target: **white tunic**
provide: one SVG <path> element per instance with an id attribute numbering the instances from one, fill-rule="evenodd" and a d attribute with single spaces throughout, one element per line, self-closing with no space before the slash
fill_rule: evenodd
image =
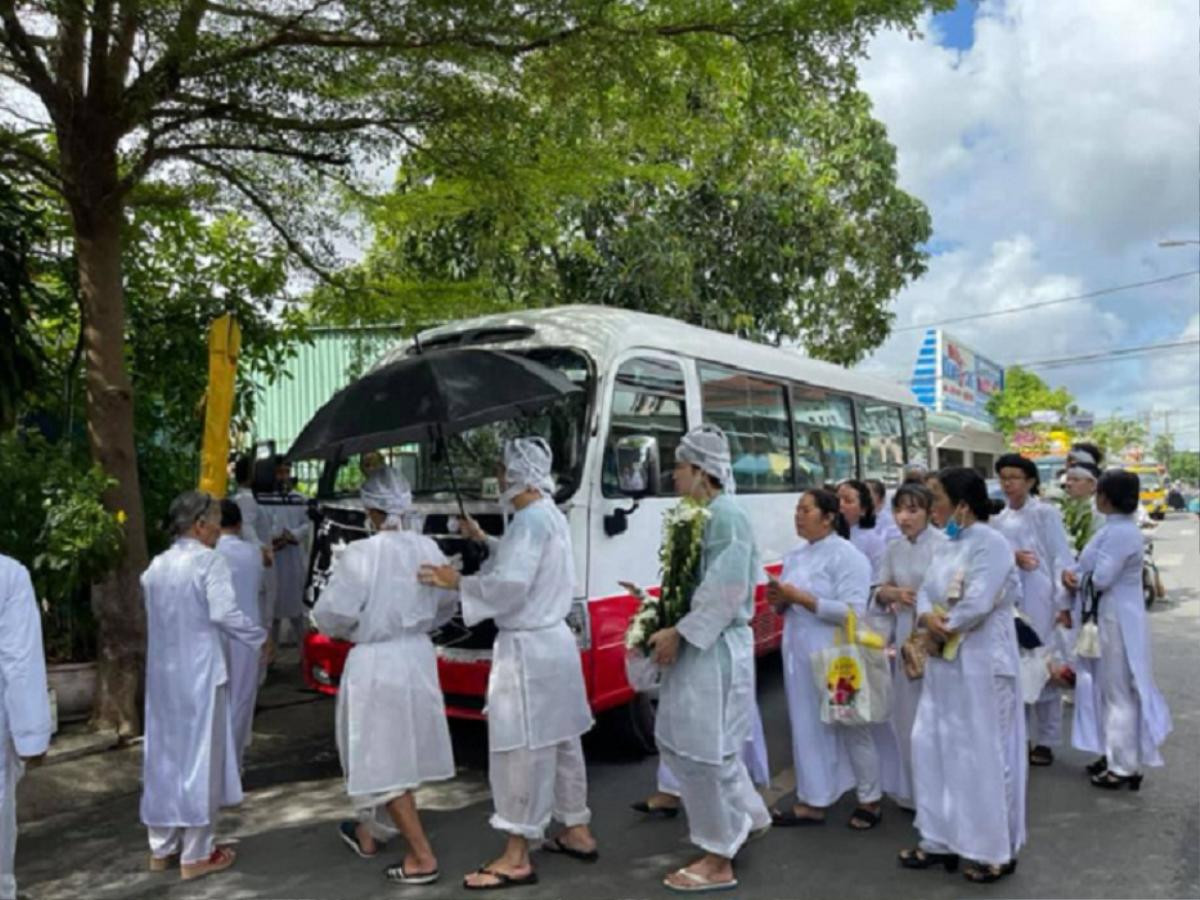
<path id="1" fill-rule="evenodd" d="M 39 612 L 28 571 L 14 559 L 0 554 L 0 897 L 15 897 L 17 888 L 13 868 L 16 837 L 15 790 L 23 768 L 20 757 L 37 757 L 47 751 L 51 734 L 51 719 Z"/>
<path id="2" fill-rule="evenodd" d="M 1133 515 L 1109 515 L 1105 524 L 1086 546 L 1075 569 L 1080 576 L 1089 573 L 1098 592 L 1100 628 L 1119 628 L 1139 705 L 1138 746 L 1141 763 L 1153 766 L 1162 765 L 1160 747 L 1172 729 L 1170 712 L 1153 678 L 1152 654 L 1142 591 L 1143 537 Z M 1104 753 L 1103 704 L 1096 662 L 1080 658 L 1075 662 L 1088 677 L 1077 679 L 1072 744 L 1078 749 L 1099 753 Z"/>
<path id="3" fill-rule="evenodd" d="M 850 533 L 849 540 L 867 559 L 870 564 L 870 578 L 872 584 L 878 583 L 879 574 L 886 548 L 886 540 L 883 532 L 878 526 L 866 529 L 858 525 L 854 525 L 849 528 Z"/>
<path id="4" fill-rule="evenodd" d="M 752 526 L 744 511 L 732 497 L 721 493 L 707 506 L 711 516 L 705 526 L 701 559 L 702 579 L 691 599 L 689 612 L 676 624 L 681 638 L 677 661 L 664 669 L 656 725 L 656 742 L 680 756 L 710 765 L 720 765 L 726 758 L 740 753 L 752 731 L 755 706 L 755 675 L 753 637 L 749 624 L 752 617 L 758 566 Z"/>
<path id="5" fill-rule="evenodd" d="M 540 749 L 584 734 L 593 722 L 584 684 L 580 654 L 575 637 L 565 620 L 571 609 L 575 585 L 573 553 L 567 521 L 550 499 L 542 498 L 515 512 L 502 540 L 490 542 L 491 554 L 481 573 L 461 579 L 462 616 L 468 627 L 492 617 L 499 631 L 495 642 L 487 693 L 489 747 L 493 753 L 523 748 Z"/>
<path id="6" fill-rule="evenodd" d="M 935 553 L 939 551 L 947 540 L 945 534 L 936 528 L 927 526 L 914 541 L 902 536 L 888 545 L 880 572 L 880 584 L 910 589 L 915 592 L 919 589 Z M 909 679 L 901 665 L 897 663 L 893 668 L 893 685 L 891 722 L 901 761 L 901 778 L 897 796 L 906 799 L 912 799 L 911 735 L 921 691 L 922 679 Z M 895 646 L 899 649 L 912 633 L 916 617 L 915 607 L 897 605 L 891 614 L 894 624 L 892 631 Z"/>
<path id="7" fill-rule="evenodd" d="M 275 552 L 276 605 L 273 616 L 278 619 L 294 618 L 305 614 L 304 596 L 308 559 L 308 539 L 311 528 L 311 521 L 308 517 L 305 496 L 293 491 L 286 498 L 290 503 L 266 506 L 265 510 L 271 522 L 271 537 L 272 543 L 289 532 L 297 542 L 282 545 Z"/>
<path id="8" fill-rule="evenodd" d="M 903 536 L 895 521 L 893 510 L 888 499 L 885 499 L 884 505 L 876 511 L 877 518 L 876 523 L 876 528 L 882 536 L 885 546 Z"/>
<path id="9" fill-rule="evenodd" d="M 917 813 L 915 824 L 922 837 L 966 858 L 997 865 L 1014 858 L 1025 839 L 1025 790 L 1028 765 L 1024 721 L 1017 689 L 1018 653 L 1012 612 L 1021 591 L 1010 545 L 1001 535 L 983 523 L 967 527 L 959 538 L 940 544 L 918 594 L 918 614 L 930 612 L 934 604 L 949 608 L 949 626 L 964 635 L 955 660 L 928 659 L 912 739 L 912 762 Z M 952 605 L 946 594 L 957 571 L 963 575 L 963 597 Z"/>
<path id="10" fill-rule="evenodd" d="M 258 689 L 262 655 L 258 649 L 221 635 L 229 670 L 229 697 L 234 743 L 240 761 L 251 740 L 253 719 Z M 231 534 L 222 534 L 216 549 L 230 569 L 236 605 L 249 620 L 257 625 L 263 625 L 259 597 L 264 571 L 261 553 L 258 545 Z"/>
<path id="11" fill-rule="evenodd" d="M 812 675 L 811 656 L 830 645 L 852 610 L 861 621 L 865 614 L 871 585 L 870 562 L 852 543 L 833 533 L 818 541 L 800 545 L 784 557 L 781 581 L 813 595 L 818 600 L 816 613 L 794 603 L 785 611 L 782 644 L 787 699 L 792 733 L 797 800 L 813 807 L 828 807 L 856 783 L 842 728 L 820 721 L 820 696 Z M 889 724 L 869 727 L 876 742 L 881 765 L 880 782 L 886 792 L 900 794 L 899 760 Z"/>
<path id="12" fill-rule="evenodd" d="M 269 515 L 258 502 L 250 488 L 239 487 L 232 498 L 238 506 L 242 515 L 241 537 L 245 540 L 268 550 L 272 548 L 273 523 Z M 265 567 L 260 594 L 260 603 L 262 611 L 262 620 L 268 624 L 274 618 L 277 590 L 277 579 L 275 566 Z"/>
<path id="13" fill-rule="evenodd" d="M 432 539 L 405 531 L 389 530 L 349 544 L 338 558 L 327 585 L 313 609 L 313 618 L 323 634 L 355 642 L 346 660 L 337 700 L 337 742 L 350 796 L 399 794 L 426 782 L 454 777 L 455 769 L 434 647 L 428 633 L 453 615 L 455 594 L 421 585 L 417 579 L 421 564 L 442 565 L 446 559 Z"/>
<path id="14" fill-rule="evenodd" d="M 222 690 L 229 683 L 221 635 L 257 648 L 266 640 L 266 631 L 247 617 L 237 606 L 230 571 L 222 556 L 192 538 L 182 538 L 154 559 L 141 578 L 147 617 L 145 724 L 141 821 L 150 827 L 211 826 L 218 806 L 240 803 L 242 792 L 227 703 Z"/>
<path id="15" fill-rule="evenodd" d="M 1060 586 L 1062 572 L 1073 564 L 1074 558 L 1058 507 L 1030 496 L 1019 510 L 1008 506 L 990 522 L 1007 539 L 1013 551 L 1034 551 L 1038 560 L 1037 568 L 1030 571 L 1018 569 L 1022 590 L 1020 607 L 1045 645 L 1051 646 L 1056 612 L 1070 608 L 1070 598 Z"/>

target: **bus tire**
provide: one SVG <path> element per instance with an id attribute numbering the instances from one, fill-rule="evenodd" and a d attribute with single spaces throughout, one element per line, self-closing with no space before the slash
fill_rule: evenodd
<path id="1" fill-rule="evenodd" d="M 658 752 L 654 736 L 657 705 L 657 698 L 648 693 L 637 693 L 629 703 L 611 710 L 605 715 L 609 739 L 613 741 L 613 748 L 623 755 L 627 754 L 639 759 Z"/>

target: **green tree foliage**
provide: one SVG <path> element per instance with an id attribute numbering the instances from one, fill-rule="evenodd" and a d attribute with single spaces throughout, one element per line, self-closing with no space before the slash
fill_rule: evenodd
<path id="1" fill-rule="evenodd" d="M 1104 452 L 1106 464 L 1116 464 L 1127 449 L 1143 446 L 1147 438 L 1146 426 L 1137 420 L 1114 417 L 1096 423 L 1092 430 L 1086 435 L 1086 440 L 1093 442 Z"/>
<path id="2" fill-rule="evenodd" d="M 1052 388 L 1036 374 L 1018 366 L 1014 366 L 1005 370 L 1004 389 L 988 399 L 987 412 L 993 416 L 997 429 L 1011 439 L 1021 420 L 1026 419 L 1036 410 L 1052 410 L 1065 418 L 1074 401 L 1072 395 L 1064 388 Z"/>
<path id="3" fill-rule="evenodd" d="M 1169 463 L 1174 454 L 1174 442 L 1172 436 L 1164 433 L 1159 435 L 1154 441 L 1152 451 L 1154 459 L 1165 465 Z"/>
<path id="4" fill-rule="evenodd" d="M 1181 479 L 1192 484 L 1200 483 L 1200 451 L 1175 451 L 1170 458 L 1169 473 L 1173 479 Z"/>
<path id="5" fill-rule="evenodd" d="M 797 340 L 814 356 L 849 365 L 885 339 L 892 319 L 887 304 L 899 289 L 925 270 L 921 245 L 930 235 L 930 219 L 922 204 L 896 187 L 895 153 L 863 94 L 848 89 L 825 97 L 799 78 L 779 78 L 770 103 L 761 103 L 761 115 L 748 120 L 734 100 L 744 86 L 737 77 L 714 77 L 685 119 L 716 119 L 721 125 L 703 139 L 684 127 L 680 143 L 661 139 L 653 166 L 637 148 L 624 160 L 609 157 L 599 169 L 612 179 L 601 183 L 594 168 L 551 188 L 537 175 L 542 189 L 525 196 L 472 191 L 465 176 L 410 168 L 403 171 L 395 194 L 371 212 L 376 240 L 365 262 L 348 274 L 349 297 L 336 290 L 318 291 L 312 305 L 314 317 L 329 324 L 400 323 L 409 328 L 494 309 L 578 303 L 599 303 L 661 314 L 760 340 Z"/>
<path id="6" fill-rule="evenodd" d="M 35 258 L 38 242 L 43 235 L 40 217 L 27 188 L 19 184 L 7 173 L 0 173 L 0 431 L 8 430 L 15 424 L 22 399 L 37 383 L 42 360 L 39 346 L 33 338 L 30 322 L 30 307 L 44 298 L 35 276 L 39 266 Z"/>

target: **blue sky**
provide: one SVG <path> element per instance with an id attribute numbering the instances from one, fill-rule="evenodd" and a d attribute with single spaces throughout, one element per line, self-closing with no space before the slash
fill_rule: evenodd
<path id="1" fill-rule="evenodd" d="M 928 274 L 896 298 L 896 326 L 1041 302 L 1200 269 L 1200 247 L 1159 248 L 1160 239 L 1200 239 L 1200 116 L 1195 99 L 1200 96 L 1200 16 L 1193 0 L 1159 0 L 1147 5 L 1122 0 L 964 0 L 954 10 L 922 21 L 923 37 L 913 40 L 897 32 L 877 35 L 861 68 L 862 82 L 898 151 L 901 185 L 928 205 L 935 225 Z M 1200 336 L 1200 277 L 947 327 L 951 334 L 1002 365 Z M 1104 416 L 1114 410 L 1173 410 L 1177 444 L 1200 447 L 1200 353 L 1195 348 L 1111 363 L 1047 369 L 1042 377 L 1073 392 L 1084 407 Z M 864 366 L 907 381 L 921 333 L 899 331 Z"/>

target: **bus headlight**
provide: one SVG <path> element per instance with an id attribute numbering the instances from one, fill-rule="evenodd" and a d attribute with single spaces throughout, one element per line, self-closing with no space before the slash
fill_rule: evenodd
<path id="1" fill-rule="evenodd" d="M 590 618 L 588 611 L 586 598 L 577 598 L 573 601 L 571 609 L 566 618 L 566 622 L 576 638 L 577 644 L 581 650 L 589 650 L 591 645 L 590 626 Z"/>

